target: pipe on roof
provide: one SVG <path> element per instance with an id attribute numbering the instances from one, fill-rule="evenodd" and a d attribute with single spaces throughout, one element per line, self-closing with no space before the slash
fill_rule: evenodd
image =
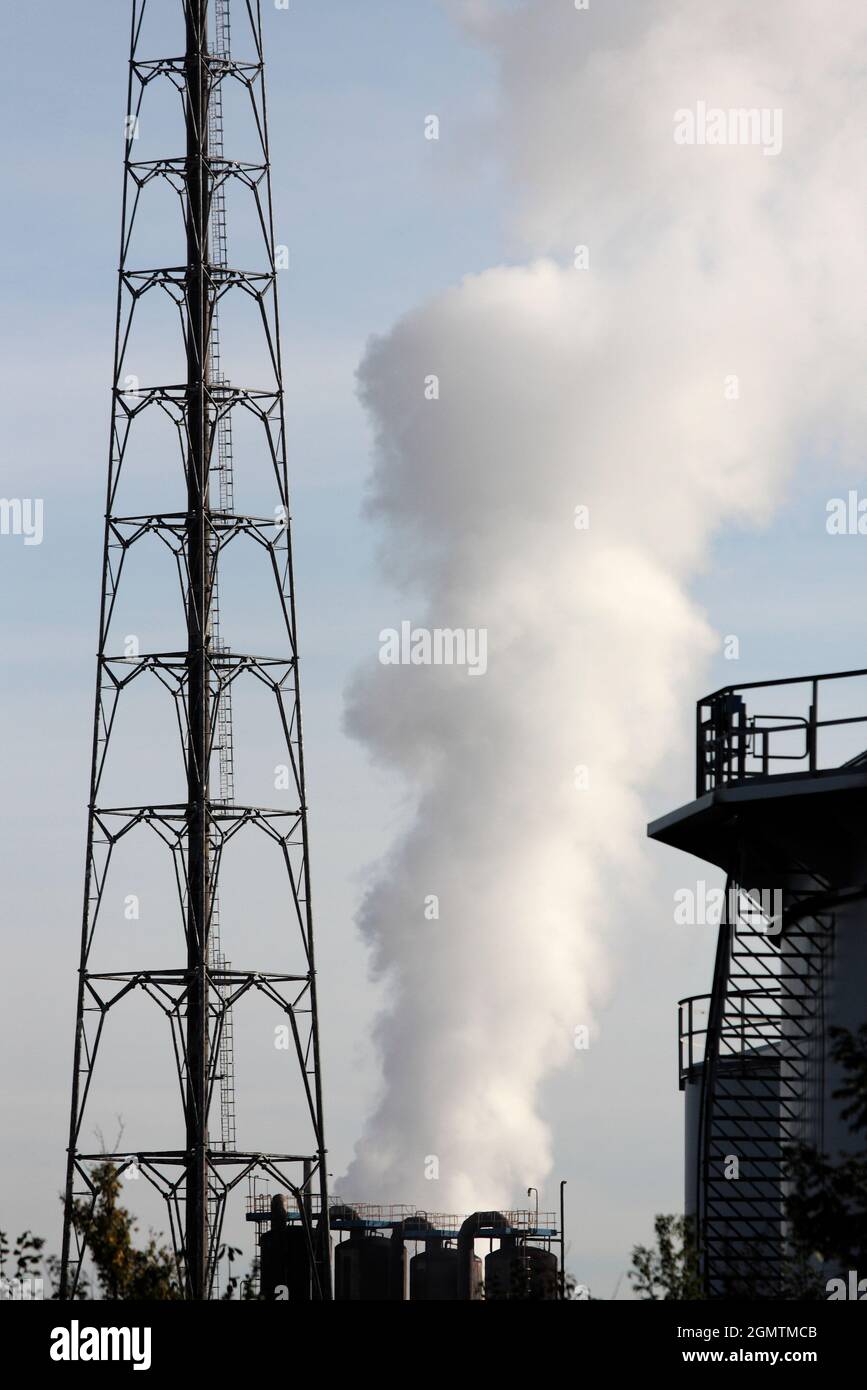
<path id="1" fill-rule="evenodd" d="M 459 1256 L 458 1273 L 458 1298 L 463 1301 L 471 1301 L 474 1241 L 479 1231 L 485 1229 L 492 1229 L 500 1232 L 504 1238 L 513 1234 L 511 1226 L 501 1212 L 492 1211 L 475 1213 L 467 1217 L 461 1226 L 458 1234 L 457 1247 Z"/>

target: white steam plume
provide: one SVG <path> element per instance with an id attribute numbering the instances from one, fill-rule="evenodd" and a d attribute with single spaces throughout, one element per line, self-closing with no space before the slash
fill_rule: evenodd
<path id="1" fill-rule="evenodd" d="M 404 775 L 417 801 L 411 825 L 382 863 L 359 916 L 377 974 L 391 982 L 390 1002 L 376 1029 L 385 1086 L 339 1189 L 348 1195 L 463 1210 L 510 1204 L 551 1168 L 551 1140 L 538 1100 L 542 1081 L 572 1056 L 575 1027 L 589 1024 L 610 983 L 603 936 L 620 888 L 644 874 L 642 786 L 674 746 L 687 753 L 689 698 L 715 640 L 688 590 L 720 525 L 767 521 L 794 465 L 812 451 L 846 455 L 863 428 L 863 85 L 858 67 L 867 28 L 862 0 L 840 1 L 825 15 L 809 0 L 593 4 L 590 11 L 536 0 L 509 14 L 485 4 L 452 6 L 500 63 L 499 153 L 515 181 L 515 222 L 532 255 L 529 265 L 491 269 L 412 312 L 370 348 L 360 370 L 361 393 L 377 430 L 370 507 L 381 529 L 385 563 L 404 595 L 398 616 L 419 626 L 488 629 L 488 673 L 473 679 L 462 668 L 369 665 L 350 689 L 347 723 L 383 765 Z M 783 149 L 676 145 L 674 112 L 703 100 L 709 107 L 782 109 Z M 589 246 L 590 269 L 573 268 L 575 245 Z M 427 1157 L 439 1160 L 439 1184 L 424 1182 Z M 589 507 L 590 529 L 575 530 L 575 507 Z M 439 376 L 440 399 L 425 399 L 424 379 Z M 439 920 L 425 920 L 424 899 L 438 895 Z M 575 788 L 575 766 L 587 765 L 589 788 Z"/>

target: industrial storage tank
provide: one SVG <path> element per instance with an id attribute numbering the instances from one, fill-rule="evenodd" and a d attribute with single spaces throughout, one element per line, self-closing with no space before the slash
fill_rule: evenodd
<path id="1" fill-rule="evenodd" d="M 558 1295 L 558 1260 L 550 1250 L 518 1243 L 514 1236 L 503 1236 L 498 1250 L 492 1252 L 485 1258 L 485 1300 L 509 1299 L 530 1300 L 556 1300 Z"/>
<path id="2" fill-rule="evenodd" d="M 704 1296 L 711 1298 L 790 1298 L 794 1269 L 790 1201 L 796 1187 L 788 1166 L 791 1151 L 800 1144 L 834 1156 L 833 1163 L 861 1148 L 839 1090 L 846 1079 L 833 1039 L 857 1034 L 864 1021 L 867 972 L 867 859 L 862 830 L 867 810 L 867 755 L 864 751 L 864 671 L 757 682 L 716 691 L 697 702 L 695 799 L 650 824 L 649 835 L 726 873 L 725 911 L 721 916 L 705 1043 L 693 1060 L 690 1022 L 681 1027 L 681 1085 L 686 1095 L 686 1213 L 694 1218 Z M 820 1279 L 841 1274 L 840 1255 L 826 1253 Z M 831 1192 L 833 1166 L 810 1199 L 818 1204 Z"/>
<path id="3" fill-rule="evenodd" d="M 260 1283 L 262 1298 L 270 1300 L 309 1301 L 311 1296 L 311 1275 L 308 1236 L 303 1227 L 289 1224 L 285 1199 L 281 1193 L 271 1199 L 271 1228 L 260 1236 Z"/>
<path id="4" fill-rule="evenodd" d="M 387 1301 L 390 1297 L 390 1271 L 392 1255 L 390 1238 L 363 1230 L 353 1230 L 348 1240 L 336 1245 L 334 1262 L 335 1284 L 335 1300 L 347 1300 Z"/>
<path id="5" fill-rule="evenodd" d="M 260 1238 L 261 1290 L 264 1299 L 288 1299 L 292 1301 L 310 1301 L 310 1265 L 306 1234 L 302 1228 L 288 1226 L 280 1230 L 265 1231 Z"/>
<path id="6" fill-rule="evenodd" d="M 427 1242 L 425 1250 L 415 1255 L 410 1262 L 410 1301 L 454 1301 L 459 1299 L 459 1276 L 461 1256 L 455 1247 L 444 1245 L 441 1239 L 432 1239 Z M 478 1256 L 472 1255 L 472 1265 L 470 1299 L 477 1300 L 481 1299 L 482 1263 Z"/>

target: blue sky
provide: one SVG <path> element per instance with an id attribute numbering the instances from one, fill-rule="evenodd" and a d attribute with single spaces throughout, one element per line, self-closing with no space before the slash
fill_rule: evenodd
<path id="1" fill-rule="evenodd" d="M 342 732 L 344 690 L 383 628 L 405 616 L 377 566 L 377 531 L 361 514 L 370 468 L 371 427 L 356 397 L 355 372 L 371 335 L 385 334 L 402 315 L 473 274 L 520 259 L 511 193 L 495 139 L 501 95 L 490 51 L 470 41 L 436 0 L 294 0 L 290 12 L 264 11 L 277 235 L 292 251 L 281 291 L 319 962 L 327 1112 L 335 1172 L 345 1168 L 378 1084 L 369 1031 L 384 990 L 368 983 L 365 951 L 353 926 L 371 862 L 383 854 L 409 817 L 406 791 Z M 58 1192 L 62 1181 L 83 858 L 119 216 L 128 19 L 118 0 L 88 0 L 87 7 L 17 5 L 6 16 L 1 93 L 5 147 L 1 494 L 45 498 L 45 540 L 38 548 L 0 537 L 6 790 L 2 801 L 5 1071 L 2 1226 L 59 1236 Z M 544 1112 L 553 1131 L 555 1164 L 543 1205 L 554 1205 L 556 1177 L 569 1178 L 573 1268 L 602 1297 L 610 1296 L 628 1263 L 630 1244 L 649 1238 L 654 1211 L 677 1209 L 681 1194 L 681 1121 L 673 1045 L 676 998 L 708 987 L 714 944 L 711 934 L 686 937 L 670 923 L 671 891 L 685 873 L 673 852 L 659 850 L 646 900 L 646 929 L 618 948 L 618 979 L 601 1013 L 601 1037 L 612 1041 L 587 1072 L 562 1072 L 544 1085 Z M 716 633 L 740 636 L 739 661 L 711 660 L 705 685 L 860 665 L 866 617 L 855 601 L 864 572 L 863 537 L 831 538 L 825 530 L 825 501 L 859 484 L 852 465 L 818 458 L 819 444 L 804 437 L 800 465 L 769 522 L 721 528 L 691 589 Z M 648 797 L 648 818 L 690 798 L 689 737 L 682 763 L 664 767 Z M 427 113 L 441 115 L 441 141 L 420 138 Z M 404 1200 L 403 1193 L 365 1193 L 369 1200 Z M 691 709 L 670 711 L 687 728 Z"/>

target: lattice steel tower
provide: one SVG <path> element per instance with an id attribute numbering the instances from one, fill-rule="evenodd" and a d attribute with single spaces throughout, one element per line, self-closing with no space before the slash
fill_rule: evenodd
<path id="1" fill-rule="evenodd" d="M 329 1234 L 318 1215 L 328 1207 L 320 1070 L 280 340 L 260 5 L 237 0 L 234 35 L 230 31 L 229 0 L 179 0 L 186 46 L 183 55 L 157 59 L 142 50 L 148 0 L 133 0 L 125 169 L 93 754 L 62 1257 L 63 1290 L 68 1297 L 77 1287 L 97 1192 L 93 1167 L 109 1160 L 120 1174 L 139 1173 L 166 1199 L 180 1285 L 189 1299 L 211 1297 L 227 1197 L 250 1174 L 265 1174 L 290 1193 L 290 1211 L 306 1234 L 311 1298 L 331 1298 Z M 83 1152 L 82 1132 L 103 1036 L 110 1014 L 139 990 L 155 1002 L 169 1023 L 180 1092 L 177 1148 L 108 1153 Z M 177 892 L 177 961 L 165 968 L 99 969 L 113 854 L 124 836 L 152 829 L 172 856 Z M 305 1135 L 292 1152 L 270 1153 L 236 1146 L 232 1012 L 257 995 L 277 1007 L 298 1064 L 293 1073 Z M 220 943 L 219 878 L 224 847 L 239 831 L 263 833 L 285 869 L 285 933 L 293 939 L 298 966 L 284 971 L 230 967 Z M 140 680 L 156 680 L 174 701 L 185 801 L 121 806 L 104 803 L 103 786 L 112 758 L 112 732 L 123 695 Z M 133 548 L 156 537 L 178 569 L 185 649 L 129 652 L 115 630 L 121 577 Z M 251 680 L 273 694 L 275 730 L 284 751 L 289 808 L 236 803 L 232 689 Z M 220 572 L 229 543 L 246 542 L 270 575 L 284 649 L 271 657 L 228 648 L 220 624 Z M 136 435 L 155 414 L 177 442 L 179 476 L 184 479 L 185 511 L 147 510 L 135 515 L 118 514 L 124 471 Z M 135 327 L 143 305 L 162 292 L 178 310 L 186 377 L 179 385 L 140 381 L 134 374 Z M 229 381 L 224 373 L 225 315 L 221 335 L 218 311 L 240 295 L 255 307 L 268 379 L 249 385 Z M 166 186 L 179 196 L 178 265 L 145 269 L 135 260 L 137 226 L 151 189 Z M 147 95 L 166 82 L 179 96 L 185 152 L 147 161 L 134 158 Z M 272 486 L 273 514 L 253 515 L 235 510 L 234 492 L 246 462 L 232 424 L 242 419 L 254 428 Z M 236 269 L 227 248 L 227 197 L 247 199 L 260 249 L 261 269 Z M 230 87 L 244 98 L 256 146 L 246 159 L 228 158 L 223 149 L 224 97 Z M 245 958 L 255 953 L 255 915 L 245 904 L 240 942 Z"/>

